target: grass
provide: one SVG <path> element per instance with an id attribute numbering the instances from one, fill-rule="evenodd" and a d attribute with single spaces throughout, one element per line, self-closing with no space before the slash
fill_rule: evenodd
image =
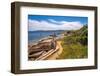
<path id="1" fill-rule="evenodd" d="M 87 27 L 86 26 L 80 29 L 81 30 L 73 31 L 69 31 L 72 33 L 68 35 L 64 35 L 66 36 L 60 41 L 62 41 L 62 45 L 61 43 L 63 50 L 63 51 L 61 55 L 60 54 L 59 59 L 73 59 L 86 58 L 88 57 L 88 45 L 87 47 L 88 43 L 87 45 L 88 40 L 87 38 L 88 36 L 87 35 L 88 31 L 87 33 Z"/>
<path id="2" fill-rule="evenodd" d="M 87 46 L 82 45 L 78 43 L 77 44 L 73 43 L 75 44 L 65 44 L 64 41 L 62 43 L 63 51 L 61 55 L 60 54 L 59 59 L 70 59 L 83 58 L 87 58 Z"/>

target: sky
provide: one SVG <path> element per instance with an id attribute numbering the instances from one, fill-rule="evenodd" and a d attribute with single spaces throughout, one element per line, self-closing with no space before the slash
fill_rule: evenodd
<path id="1" fill-rule="evenodd" d="M 86 24 L 88 24 L 88 17 L 82 17 L 68 16 L 60 16 L 46 15 L 28 15 L 28 31 L 33 31 L 44 30 L 42 31 L 49 30 L 77 30 L 81 28 Z"/>

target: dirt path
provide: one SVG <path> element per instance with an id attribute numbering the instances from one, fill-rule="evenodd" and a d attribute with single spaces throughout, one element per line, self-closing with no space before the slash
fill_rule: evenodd
<path id="1" fill-rule="evenodd" d="M 48 60 L 54 60 L 58 58 L 61 53 L 62 53 L 63 49 L 61 45 L 61 41 L 57 41 L 57 45 L 59 48 L 59 50 L 50 56 L 45 59 Z"/>

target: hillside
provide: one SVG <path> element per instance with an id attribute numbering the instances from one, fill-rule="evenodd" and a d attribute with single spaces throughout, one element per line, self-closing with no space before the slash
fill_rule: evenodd
<path id="1" fill-rule="evenodd" d="M 72 59 L 83 58 L 87 58 L 88 56 L 87 43 L 88 45 L 87 41 L 88 43 L 88 30 L 87 26 L 82 27 L 81 29 L 73 31 L 74 30 L 70 31 L 65 31 L 64 34 L 64 38 L 60 41 L 62 41 L 63 52 L 62 53 L 59 57 L 58 59 Z"/>

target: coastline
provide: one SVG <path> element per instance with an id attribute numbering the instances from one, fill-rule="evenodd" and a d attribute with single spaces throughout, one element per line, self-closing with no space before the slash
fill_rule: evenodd
<path id="1" fill-rule="evenodd" d="M 48 36 L 43 38 L 42 38 L 34 42 L 35 41 L 32 41 L 28 42 L 28 44 L 29 46 L 36 45 L 43 41 L 46 41 L 52 39 L 52 37 Z M 57 40 L 62 39 L 64 37 L 63 34 L 61 34 L 55 38 Z"/>
<path id="2" fill-rule="evenodd" d="M 30 44 L 28 44 L 28 54 L 29 60 L 33 60 L 35 59 L 30 57 L 34 56 L 32 57 L 36 56 L 37 58 L 36 59 L 44 54 L 48 53 L 50 50 L 55 50 L 56 46 L 57 47 L 60 49 L 55 51 L 56 52 L 53 51 L 51 52 L 55 52 L 54 53 L 50 55 L 50 56 L 43 60 L 51 59 L 49 60 L 53 59 L 53 60 L 58 58 L 61 53 L 62 53 L 62 49 L 63 49 L 61 45 L 61 40 L 59 40 L 63 37 L 61 33 L 61 35 L 54 37 L 55 38 L 53 42 L 53 38 L 53 37 L 48 36 L 48 37 L 43 38 L 39 40 L 35 43 L 34 42 Z M 52 43 L 52 41 L 54 45 L 51 45 Z M 40 52 L 43 51 L 45 52 Z M 56 41 L 56 45 L 55 43 Z M 51 47 L 53 46 L 53 48 Z M 55 48 L 54 49 L 54 47 L 55 47 Z M 39 51 L 40 50 L 42 51 Z M 48 51 L 45 51 L 46 50 Z"/>

